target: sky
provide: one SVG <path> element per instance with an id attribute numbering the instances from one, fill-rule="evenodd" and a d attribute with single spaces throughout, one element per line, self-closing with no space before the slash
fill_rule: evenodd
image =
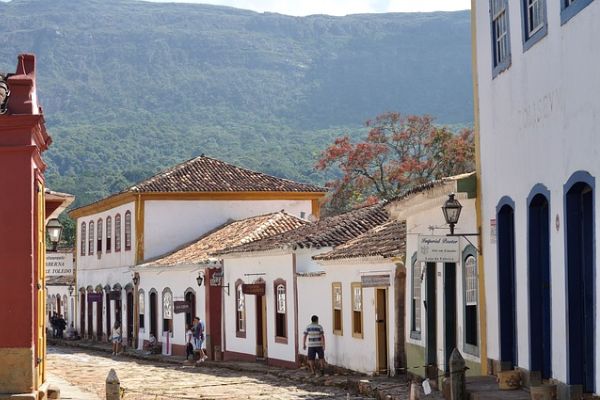
<path id="1" fill-rule="evenodd" d="M 469 9 L 471 0 L 146 0 L 150 1 L 173 2 L 203 3 L 207 4 L 224 5 L 261 12 L 265 11 L 297 16 L 304 16 L 314 14 L 324 14 L 340 16 L 349 14 L 366 13 L 406 12 L 452 11 Z"/>

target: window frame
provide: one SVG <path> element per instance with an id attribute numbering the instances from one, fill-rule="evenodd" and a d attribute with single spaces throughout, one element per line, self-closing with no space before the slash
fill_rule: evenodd
<path id="1" fill-rule="evenodd" d="M 95 226 L 94 225 L 94 221 L 89 221 L 88 224 L 88 255 L 94 255 L 94 251 L 96 243 L 95 244 L 94 231 Z"/>
<path id="2" fill-rule="evenodd" d="M 560 19 L 561 17 L 561 25 L 565 25 L 568 21 L 594 1 L 592 0 L 574 0 L 571 4 L 567 5 L 565 4 L 567 0 L 560 0 L 561 6 Z"/>
<path id="3" fill-rule="evenodd" d="M 521 0 L 522 22 L 522 28 L 523 50 L 525 52 L 547 35 L 548 31 L 547 16 L 547 5 L 546 0 Z M 540 13 L 541 25 L 531 32 L 529 30 L 530 21 L 529 14 L 529 10 L 531 7 L 529 3 L 533 1 L 538 2 Z"/>
<path id="4" fill-rule="evenodd" d="M 331 306 L 332 310 L 332 330 L 334 335 L 343 336 L 343 287 L 341 282 L 332 282 L 331 286 L 332 290 L 331 295 L 332 302 Z M 336 289 L 339 289 L 339 293 L 340 299 L 339 304 L 339 308 L 336 308 Z M 336 311 L 339 311 L 339 329 L 336 329 Z"/>
<path id="5" fill-rule="evenodd" d="M 115 252 L 121 252 L 121 244 L 122 230 L 121 228 L 122 224 L 122 220 L 121 215 L 119 212 L 115 217 Z"/>
<path id="6" fill-rule="evenodd" d="M 97 232 L 96 233 L 96 251 L 99 257 L 102 253 L 103 241 L 103 222 L 102 218 L 99 218 L 96 223 L 96 228 Z"/>
<path id="7" fill-rule="evenodd" d="M 85 221 L 82 221 L 80 227 L 80 256 L 86 256 L 87 240 L 87 225 Z"/>
<path id="8" fill-rule="evenodd" d="M 132 230 L 131 211 L 127 210 L 125 214 L 124 230 L 125 242 L 125 251 L 130 251 L 132 247 Z"/>
<path id="9" fill-rule="evenodd" d="M 462 292 L 463 298 L 463 351 L 468 354 L 475 356 L 479 356 L 480 333 L 479 318 L 480 307 L 479 300 L 479 294 L 478 265 L 477 251 L 474 246 L 469 245 L 462 251 L 462 280 L 463 288 Z M 467 293 L 468 288 L 467 279 L 467 270 L 466 265 L 467 259 L 472 257 L 475 261 L 474 271 L 475 275 L 475 297 L 476 317 L 474 322 L 477 332 L 476 336 L 477 340 L 477 346 L 467 342 Z"/>
<path id="10" fill-rule="evenodd" d="M 361 282 L 351 282 L 351 311 L 352 319 L 351 317 L 352 333 L 352 337 L 359 339 L 364 339 L 364 295 L 362 286 Z M 360 310 L 355 310 L 355 302 L 356 298 L 355 293 L 355 289 L 360 289 Z M 360 313 L 359 324 L 360 331 L 357 331 L 355 321 L 356 323 L 355 315 L 356 311 Z"/>
<path id="11" fill-rule="evenodd" d="M 288 307 L 287 284 L 285 280 L 279 278 L 273 282 L 274 294 L 274 334 L 276 343 L 287 344 L 288 342 L 288 329 L 287 325 L 288 321 Z M 285 302 L 284 304 L 285 310 L 284 314 L 279 312 L 279 287 L 283 287 L 284 290 Z M 283 315 L 283 324 L 284 336 L 278 335 L 277 328 L 279 315 Z"/>
<path id="12" fill-rule="evenodd" d="M 173 293 L 169 287 L 163 288 L 161 299 L 162 332 L 163 333 L 168 332 L 170 335 L 170 337 L 173 337 L 173 330 L 174 308 L 174 302 Z M 165 304 L 165 299 L 169 294 L 170 298 L 170 304 Z M 168 317 L 170 313 L 170 319 Z"/>
<path id="13" fill-rule="evenodd" d="M 235 284 L 235 300 L 234 304 L 235 308 L 235 316 L 236 320 L 235 324 L 236 328 L 236 337 L 241 338 L 246 338 L 246 302 L 245 295 L 242 290 L 243 281 L 240 279 L 238 279 Z M 240 299 L 243 299 L 243 306 L 241 311 L 239 308 Z"/>
<path id="14" fill-rule="evenodd" d="M 145 303 L 146 305 L 145 294 L 144 289 L 139 289 L 138 292 L 138 325 L 139 329 L 144 329 L 145 332 Z"/>
<path id="15" fill-rule="evenodd" d="M 491 35 L 492 67 L 492 79 L 496 78 L 501 73 L 509 68 L 511 64 L 512 56 L 511 48 L 510 27 L 509 13 L 508 0 L 490 0 L 489 4 L 490 8 L 490 25 Z M 506 37 L 506 55 L 505 59 L 501 61 L 497 59 L 496 47 L 498 40 L 496 36 L 496 22 L 502 13 L 504 14 L 506 29 L 505 35 Z M 496 2 L 503 4 L 502 10 L 497 12 L 494 6 Z"/>
<path id="16" fill-rule="evenodd" d="M 106 228 L 105 226 L 106 232 L 106 253 L 111 253 L 112 249 L 111 250 L 112 228 L 112 217 L 107 215 L 106 220 Z"/>
<path id="17" fill-rule="evenodd" d="M 411 279 L 410 286 L 411 290 L 410 305 L 410 338 L 417 340 L 422 340 L 422 321 L 423 321 L 421 308 L 422 302 L 422 282 L 421 278 L 423 269 L 423 263 L 418 261 L 417 260 L 417 252 L 415 252 L 411 259 Z M 414 298 L 417 291 L 415 287 L 415 279 L 419 279 L 418 299 Z M 415 268 L 419 267 L 419 274 L 415 274 Z M 417 315 L 418 317 L 418 331 L 417 328 Z"/>

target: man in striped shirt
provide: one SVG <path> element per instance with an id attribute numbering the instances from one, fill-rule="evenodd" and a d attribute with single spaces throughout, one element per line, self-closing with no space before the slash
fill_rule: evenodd
<path id="1" fill-rule="evenodd" d="M 308 349 L 307 354 L 308 360 L 308 364 L 312 374 L 316 374 L 315 367 L 315 359 L 317 354 L 319 357 L 319 362 L 321 373 L 323 376 L 325 367 L 324 355 L 325 341 L 323 328 L 318 322 L 318 316 L 314 315 L 311 318 L 311 323 L 306 328 L 304 332 L 303 343 L 303 348 L 307 350 L 307 337 L 308 339 Z"/>

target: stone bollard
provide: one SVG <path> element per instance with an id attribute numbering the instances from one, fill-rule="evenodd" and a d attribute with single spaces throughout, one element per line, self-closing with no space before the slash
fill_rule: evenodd
<path id="1" fill-rule="evenodd" d="M 464 360 L 457 348 L 454 348 L 449 360 L 450 378 L 450 400 L 465 400 L 466 398 L 465 377 L 466 365 Z"/>
<path id="2" fill-rule="evenodd" d="M 106 400 L 120 400 L 120 382 L 114 369 L 111 369 L 106 379 Z"/>

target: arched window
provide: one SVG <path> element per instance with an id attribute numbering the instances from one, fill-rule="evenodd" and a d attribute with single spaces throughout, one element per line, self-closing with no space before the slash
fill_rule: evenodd
<path id="1" fill-rule="evenodd" d="M 145 301 L 144 292 L 141 288 L 139 291 L 138 298 L 139 319 L 139 329 L 144 329 L 145 325 L 145 317 L 144 319 L 145 311 Z"/>
<path id="2" fill-rule="evenodd" d="M 125 250 L 131 250 L 131 213 L 132 212 L 128 211 L 125 214 Z"/>
<path id="3" fill-rule="evenodd" d="M 93 256 L 94 252 L 94 244 L 95 246 L 94 239 L 94 222 L 90 221 L 88 225 L 89 225 L 89 229 L 88 246 L 88 254 Z"/>
<path id="4" fill-rule="evenodd" d="M 246 320 L 245 311 L 245 296 L 242 291 L 242 286 L 243 282 L 241 280 L 237 280 L 235 288 L 236 296 L 235 298 L 236 302 L 236 336 L 246 338 L 246 329 L 245 318 Z"/>
<path id="5" fill-rule="evenodd" d="M 465 344 L 464 351 L 470 354 L 478 355 L 478 289 L 477 266 L 477 260 L 474 249 L 470 249 L 470 245 L 463 254 L 463 260 L 464 264 L 463 268 L 464 274 L 463 286 L 464 290 L 464 342 Z"/>
<path id="6" fill-rule="evenodd" d="M 275 338 L 276 342 L 280 342 L 287 343 L 287 304 L 286 287 L 286 283 L 283 279 L 279 279 L 274 282 L 275 300 L 276 304 L 275 311 Z"/>
<path id="7" fill-rule="evenodd" d="M 118 214 L 115 217 L 115 252 L 120 252 L 121 250 L 121 216 L 122 215 Z"/>
<path id="8" fill-rule="evenodd" d="M 86 244 L 87 246 L 86 239 L 86 223 L 82 221 L 81 225 L 80 236 L 80 255 L 85 257 L 86 253 Z"/>
<path id="9" fill-rule="evenodd" d="M 173 296 L 171 291 L 168 287 L 163 290 L 162 296 L 163 322 L 163 332 L 168 332 L 172 334 L 173 332 Z"/>
<path id="10" fill-rule="evenodd" d="M 112 232 L 112 219 L 109 215 L 106 219 L 106 252 L 109 253 L 111 252 L 111 248 L 112 242 L 111 244 Z"/>
<path id="11" fill-rule="evenodd" d="M 96 249 L 98 254 L 102 253 L 102 249 L 103 229 L 103 221 L 102 219 L 98 219 L 97 224 L 97 249 Z"/>
<path id="12" fill-rule="evenodd" d="M 421 285 L 422 263 L 417 261 L 417 253 L 415 252 L 411 260 L 412 264 L 411 295 L 411 338 L 416 339 L 421 339 Z"/>

